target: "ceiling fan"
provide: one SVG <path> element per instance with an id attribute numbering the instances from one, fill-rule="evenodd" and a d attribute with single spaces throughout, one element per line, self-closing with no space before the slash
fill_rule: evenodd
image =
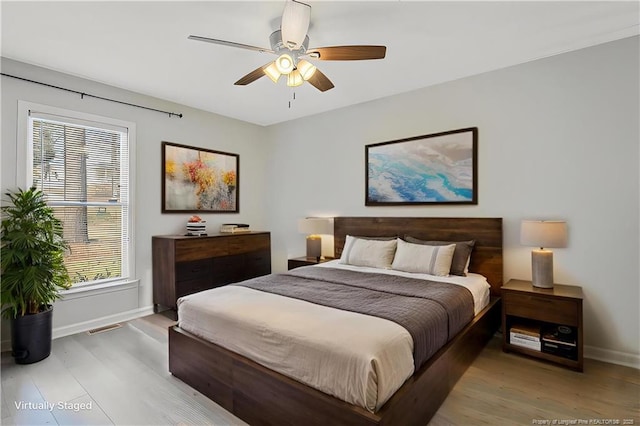
<path id="1" fill-rule="evenodd" d="M 287 0 L 281 22 L 281 28 L 270 35 L 270 48 L 264 48 L 223 40 L 214 39 L 190 34 L 189 39 L 227 46 L 274 54 L 278 56 L 276 59 L 250 72 L 234 83 L 236 85 L 247 85 L 266 75 L 276 84 L 281 76 L 286 76 L 288 86 L 296 87 L 302 85 L 306 81 L 323 92 L 333 88 L 333 83 L 315 66 L 307 60 L 336 60 L 341 61 L 379 59 L 384 59 L 387 47 L 374 45 L 352 45 L 312 48 L 308 48 L 309 40 L 307 33 L 309 27 L 311 6 L 295 0 Z"/>

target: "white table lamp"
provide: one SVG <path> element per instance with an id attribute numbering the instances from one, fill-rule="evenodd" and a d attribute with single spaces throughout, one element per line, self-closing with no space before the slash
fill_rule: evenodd
<path id="1" fill-rule="evenodd" d="M 311 217 L 298 220 L 298 229 L 300 233 L 307 234 L 306 243 L 307 258 L 314 258 L 318 261 L 321 257 L 321 251 L 322 247 L 321 238 L 321 234 L 332 234 L 333 232 L 332 222 L 331 218 L 314 218 Z"/>
<path id="2" fill-rule="evenodd" d="M 532 283 L 534 287 L 545 288 L 553 288 L 553 252 L 547 248 L 557 248 L 566 247 L 567 243 L 567 229 L 566 222 L 562 221 L 543 221 L 523 220 L 521 224 L 521 244 L 527 246 L 539 247 L 539 249 L 532 250 Z"/>

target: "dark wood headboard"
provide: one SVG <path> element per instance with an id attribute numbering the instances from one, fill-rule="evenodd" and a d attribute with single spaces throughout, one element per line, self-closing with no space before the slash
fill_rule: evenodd
<path id="1" fill-rule="evenodd" d="M 334 217 L 334 238 L 335 256 L 340 257 L 345 241 L 346 235 L 357 236 L 370 236 L 375 237 L 394 236 L 403 237 L 407 235 L 420 239 L 429 240 L 457 241 L 476 240 L 469 267 L 469 271 L 479 273 L 486 277 L 491 287 L 491 294 L 498 296 L 503 282 L 503 259 L 502 218 L 441 218 L 419 217 Z"/>

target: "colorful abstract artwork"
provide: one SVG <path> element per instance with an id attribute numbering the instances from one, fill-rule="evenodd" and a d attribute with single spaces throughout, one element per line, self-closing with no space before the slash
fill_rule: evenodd
<path id="1" fill-rule="evenodd" d="M 162 213 L 179 212 L 203 212 L 220 213 L 239 212 L 239 156 L 234 154 L 176 144 L 168 142 L 162 142 L 162 173 L 163 177 L 162 192 Z"/>
<path id="2" fill-rule="evenodd" d="M 478 129 L 474 127 L 392 141 L 366 145 L 365 149 L 366 161 L 366 193 L 365 206 L 433 204 L 477 204 L 477 149 Z"/>

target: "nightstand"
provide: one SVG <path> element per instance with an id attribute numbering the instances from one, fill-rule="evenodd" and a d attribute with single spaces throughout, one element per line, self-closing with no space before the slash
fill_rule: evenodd
<path id="1" fill-rule="evenodd" d="M 288 259 L 288 271 L 298 267 L 314 265 L 332 260 L 335 258 L 327 257 L 322 258 L 318 261 L 316 258 L 304 257 L 300 257 L 296 258 Z"/>
<path id="2" fill-rule="evenodd" d="M 551 290 L 533 287 L 531 281 L 511 280 L 501 288 L 502 306 L 503 348 L 504 352 L 515 352 L 553 362 L 578 371 L 583 371 L 583 293 L 581 287 L 555 284 Z M 539 334 L 540 343 L 534 342 L 536 330 Z M 527 336 L 532 336 L 533 343 L 529 344 Z M 512 338 L 512 330 L 515 334 Z"/>

